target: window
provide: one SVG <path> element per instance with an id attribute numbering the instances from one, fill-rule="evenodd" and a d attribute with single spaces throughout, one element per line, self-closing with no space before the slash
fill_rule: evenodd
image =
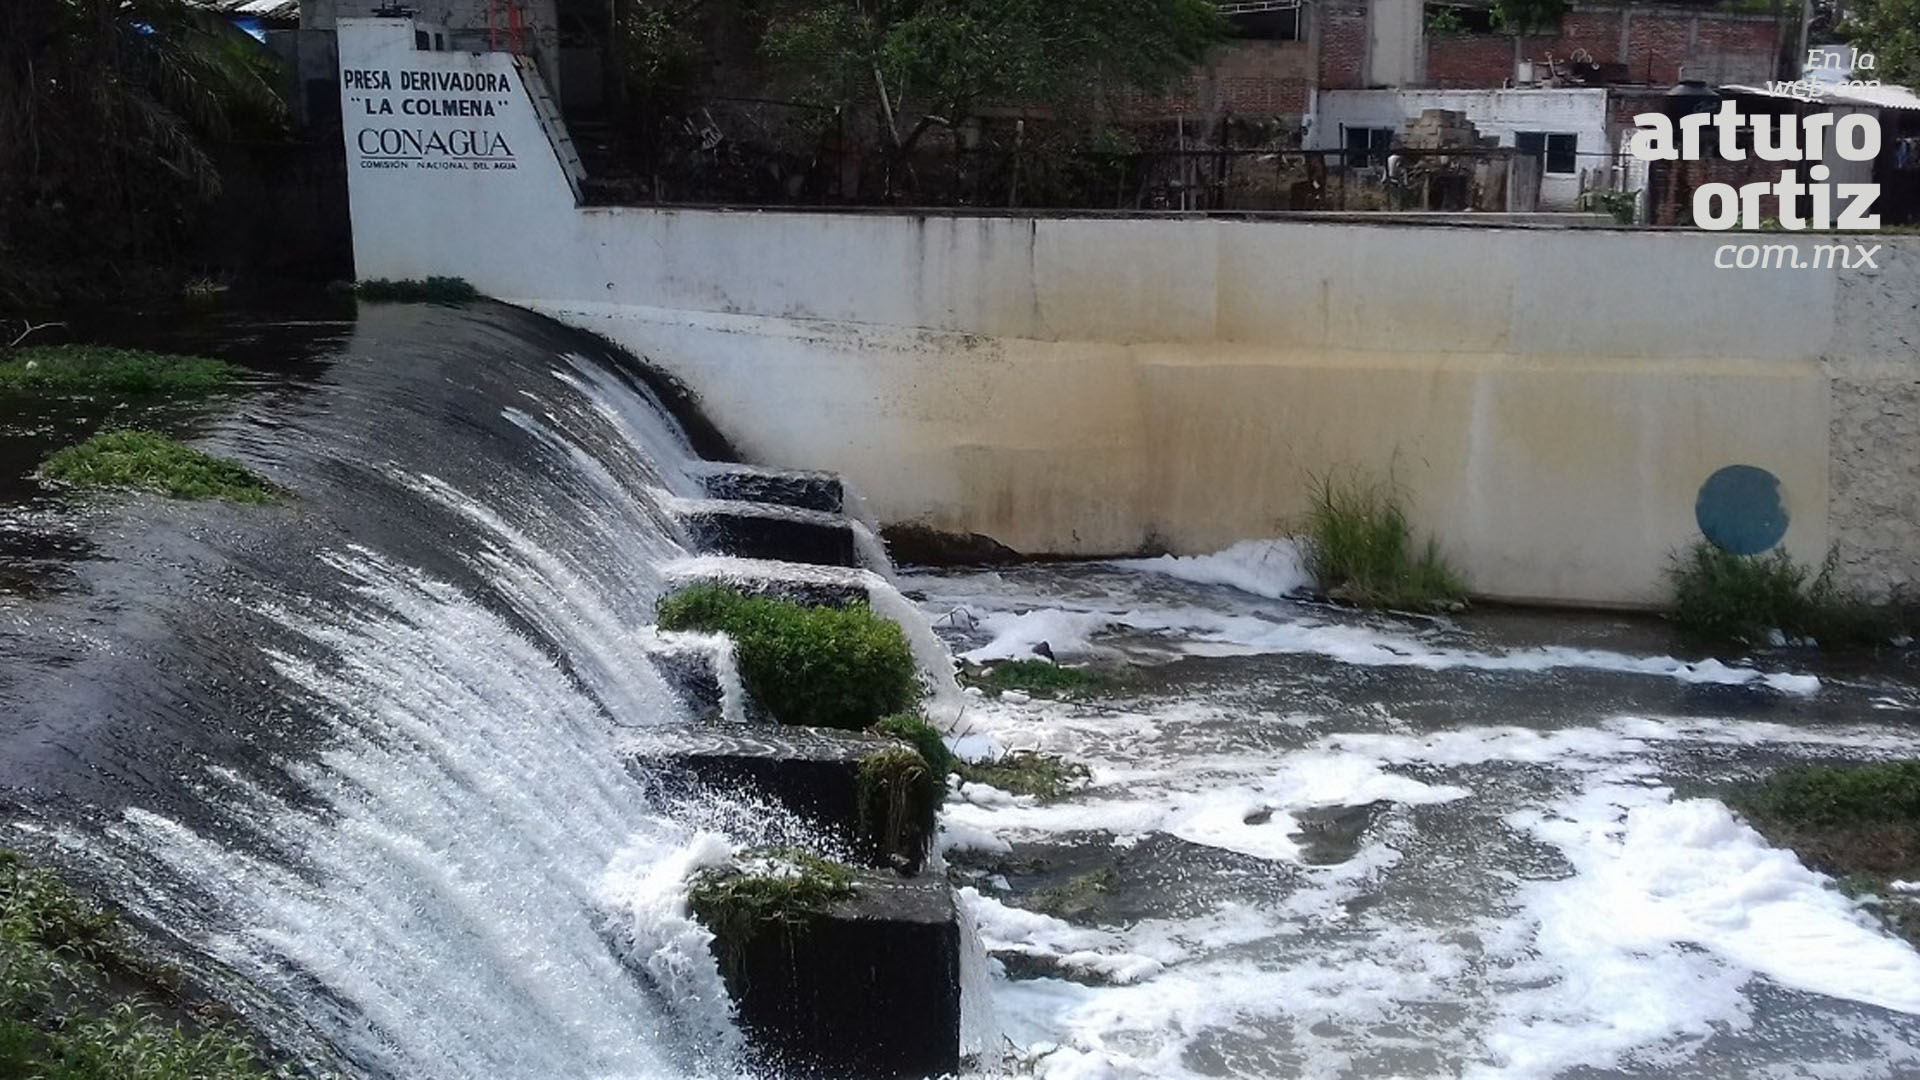
<path id="1" fill-rule="evenodd" d="M 1426 32 L 1437 35 L 1456 34 L 1490 34 L 1499 33 L 1501 29 L 1488 6 L 1431 3 L 1424 5 Z"/>
<path id="2" fill-rule="evenodd" d="M 1271 7 L 1250 4 L 1244 6 L 1258 9 L 1227 14 L 1233 36 L 1244 39 L 1283 41 L 1302 41 L 1299 7 Z"/>
<path id="3" fill-rule="evenodd" d="M 1395 128 L 1383 128 L 1350 127 L 1343 125 L 1346 166 L 1354 168 L 1384 165 L 1395 134 Z"/>
<path id="4" fill-rule="evenodd" d="M 1571 175 L 1577 171 L 1577 135 L 1561 133 L 1520 132 L 1515 134 L 1515 147 L 1522 152 L 1543 157 L 1545 162 L 1544 171 L 1549 174 Z"/>

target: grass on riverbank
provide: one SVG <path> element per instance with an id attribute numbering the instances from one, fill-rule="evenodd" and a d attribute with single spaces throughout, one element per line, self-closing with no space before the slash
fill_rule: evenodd
<path id="1" fill-rule="evenodd" d="M 662 629 L 722 632 L 734 639 L 742 682 L 749 694 L 781 723 L 859 730 L 911 707 L 921 694 L 917 665 L 901 627 L 860 603 L 841 607 L 811 607 L 772 597 L 748 595 L 723 586 L 704 584 L 690 587 L 661 599 L 657 622 Z"/>
<path id="2" fill-rule="evenodd" d="M 1085 669 L 1061 666 L 1053 662 L 1039 659 L 1015 659 L 994 662 L 982 669 L 970 669 L 962 675 L 968 683 L 995 694 L 1010 690 L 1045 694 L 1057 697 L 1065 697 L 1090 689 L 1096 682 L 1096 677 Z"/>
<path id="3" fill-rule="evenodd" d="M 31 346 L 0 353 L 0 390 L 26 392 L 77 393 L 111 392 L 136 396 L 155 395 L 198 396 L 220 391 L 231 383 L 238 369 L 224 362 L 204 358 L 89 345 Z"/>
<path id="4" fill-rule="evenodd" d="M 1057 755 L 1017 749 L 998 758 L 975 762 L 958 762 L 956 770 L 964 781 L 983 784 L 1017 795 L 1031 795 L 1042 800 L 1057 799 L 1091 777 L 1085 764 L 1066 760 Z"/>
<path id="5" fill-rule="evenodd" d="M 148 997 L 124 989 L 130 981 L 142 981 L 145 966 L 132 956 L 114 917 L 67 889 L 47 871 L 29 868 L 14 853 L 0 851 L 0 1076 L 60 1080 L 258 1080 L 272 1075 L 243 1040 L 219 1027 L 190 1028 L 160 1017 Z"/>
<path id="6" fill-rule="evenodd" d="M 1792 559 L 1782 548 L 1760 556 L 1732 554 L 1702 539 L 1676 558 L 1668 573 L 1674 589 L 1669 615 L 1684 632 L 1704 640 L 1766 645 L 1776 631 L 1782 640 L 1808 640 L 1826 647 L 1872 646 L 1885 643 L 1901 632 L 1900 620 L 1890 609 L 1868 603 L 1835 584 L 1832 560 L 1817 571 Z"/>
<path id="7" fill-rule="evenodd" d="M 435 276 L 424 279 L 373 279 L 359 282 L 354 285 L 353 292 L 359 299 L 371 302 L 412 303 L 426 303 L 447 306 L 460 306 L 481 298 L 479 292 L 466 280 L 457 277 Z"/>
<path id="8" fill-rule="evenodd" d="M 1329 474 L 1311 479 L 1306 529 L 1310 542 L 1308 568 L 1327 597 L 1367 607 L 1429 612 L 1463 608 L 1467 591 L 1463 579 L 1446 561 L 1435 538 L 1417 544 L 1399 492 L 1391 483 L 1355 473 L 1342 476 Z"/>
<path id="9" fill-rule="evenodd" d="M 99 433 L 79 444 L 57 451 L 44 462 L 40 471 L 45 478 L 84 488 L 130 489 L 151 491 L 182 499 L 220 499 L 248 503 L 277 502 L 280 493 L 276 487 L 238 463 L 208 455 L 157 432 L 122 429 Z"/>
<path id="10" fill-rule="evenodd" d="M 1726 793 L 1726 801 L 1773 844 L 1792 850 L 1809 867 L 1835 877 L 1850 895 L 1874 898 L 1874 905 L 1891 930 L 1920 947 L 1920 897 L 1894 893 L 1889 886 L 1895 880 L 1920 880 L 1920 759 L 1857 765 L 1805 765 L 1786 768 L 1760 781 L 1739 786 Z"/>

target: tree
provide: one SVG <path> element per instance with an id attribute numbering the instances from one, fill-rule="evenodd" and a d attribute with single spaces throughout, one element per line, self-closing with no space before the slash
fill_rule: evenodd
<path id="1" fill-rule="evenodd" d="M 1920 0 L 1850 0 L 1841 11 L 1835 27 L 1837 34 L 1864 54 L 1873 53 L 1874 68 L 1854 70 L 1853 78 L 1920 88 Z"/>
<path id="2" fill-rule="evenodd" d="M 1096 108 L 1107 95 L 1156 90 L 1200 63 L 1209 47 L 1224 36 L 1224 23 L 1210 0 L 764 0 L 766 23 L 761 47 L 776 76 L 785 77 L 800 96 L 851 116 L 869 116 L 893 172 L 932 129 L 956 126 L 980 105 L 1037 106 L 1069 111 Z"/>
<path id="3" fill-rule="evenodd" d="M 128 265 L 167 259 L 184 244 L 192 214 L 218 193 L 221 181 L 209 147 L 221 138 L 282 131 L 286 111 L 275 91 L 278 69 L 258 44 L 217 16 L 177 0 L 7 0 L 0 4 L 0 300 L 54 300 L 80 282 L 110 292 Z"/>

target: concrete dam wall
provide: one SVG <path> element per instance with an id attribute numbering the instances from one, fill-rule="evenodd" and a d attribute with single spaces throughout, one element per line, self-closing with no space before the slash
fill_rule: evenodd
<path id="1" fill-rule="evenodd" d="M 341 23 L 342 67 L 392 76 L 343 80 L 357 272 L 361 278 L 462 275 L 484 292 L 605 335 L 680 377 L 739 447 L 764 464 L 841 471 L 861 489 L 880 519 L 985 535 L 1026 554 L 1103 555 L 1157 547 L 1188 554 L 1287 531 L 1303 515 L 1312 478 L 1351 468 L 1395 478 L 1420 528 L 1435 533 L 1481 595 L 1552 602 L 1641 605 L 1659 602 L 1669 555 L 1695 540 L 1702 484 L 1727 466 L 1752 466 L 1778 481 L 1778 506 L 1735 506 L 1724 513 L 1785 516 L 1784 546 L 1809 563 L 1835 549 L 1850 580 L 1879 592 L 1920 579 L 1920 240 L 1875 236 L 1877 269 L 1716 270 L 1719 246 L 1752 239 L 1814 249 L 1792 235 L 1437 226 L 1360 222 L 578 207 L 570 172 L 577 167 L 536 81 L 505 56 L 417 51 L 409 19 Z M 506 80 L 442 80 L 483 103 L 397 121 L 378 106 L 415 96 L 379 85 L 429 85 L 406 71 L 492 73 Z"/>

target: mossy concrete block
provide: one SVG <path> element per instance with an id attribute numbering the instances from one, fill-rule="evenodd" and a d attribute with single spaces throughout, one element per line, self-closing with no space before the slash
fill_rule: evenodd
<path id="1" fill-rule="evenodd" d="M 830 566 L 856 566 L 858 561 L 852 525 L 846 519 L 823 513 L 773 505 L 706 500 L 684 515 L 683 522 L 695 547 L 704 553 Z"/>
<path id="2" fill-rule="evenodd" d="M 719 466 L 701 478 L 709 496 L 715 499 L 773 504 L 834 514 L 842 513 L 844 505 L 844 492 L 841 478 L 834 473 L 764 469 L 748 466 Z"/>
<path id="3" fill-rule="evenodd" d="M 862 762 L 881 751 L 913 749 L 903 741 L 870 733 L 798 726 L 754 724 L 665 728 L 636 735 L 623 748 L 631 764 L 644 778 L 670 789 L 699 786 L 754 795 L 786 807 L 868 864 L 917 874 L 932 838 L 930 829 L 888 850 L 862 823 L 860 770 Z"/>
<path id="4" fill-rule="evenodd" d="M 867 872 L 856 877 L 854 895 L 788 924 L 770 924 L 744 941 L 714 940 L 713 949 L 735 1002 L 739 1021 L 770 1069 L 783 1076 L 848 1080 L 855 1078 L 918 1078 L 953 1074 L 960 1065 L 960 930 L 955 902 L 945 881 L 929 876 L 906 880 L 890 874 Z"/>

